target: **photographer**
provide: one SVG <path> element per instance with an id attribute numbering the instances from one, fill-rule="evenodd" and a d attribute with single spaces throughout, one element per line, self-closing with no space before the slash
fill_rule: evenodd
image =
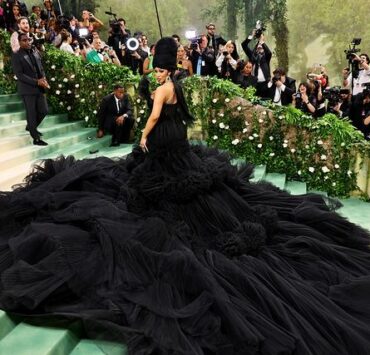
<path id="1" fill-rule="evenodd" d="M 306 83 L 301 83 L 298 88 L 298 92 L 292 96 L 292 105 L 297 108 L 301 110 L 302 112 L 310 114 L 314 114 L 316 110 L 317 100 L 315 96 L 316 95 L 311 94 L 311 92 L 308 84 Z"/>
<path id="2" fill-rule="evenodd" d="M 255 28 L 251 33 L 242 43 L 242 47 L 247 56 L 254 66 L 254 76 L 256 76 L 258 81 L 256 94 L 259 96 L 264 97 L 267 84 L 271 77 L 270 70 L 270 63 L 272 54 L 265 42 L 265 38 L 261 30 L 257 31 Z M 257 38 L 259 40 L 253 50 L 250 48 L 249 45 L 253 38 Z"/>
<path id="3" fill-rule="evenodd" d="M 120 18 L 116 21 L 111 21 L 110 23 L 109 36 L 107 41 L 109 46 L 113 48 L 116 53 L 118 58 L 122 65 L 131 66 L 132 62 L 131 58 L 128 57 L 124 58 L 125 54 L 126 54 L 125 49 L 125 45 L 127 41 L 131 36 L 130 30 L 126 29 L 126 21 L 122 18 Z"/>
<path id="4" fill-rule="evenodd" d="M 227 42 L 219 35 L 215 34 L 216 28 L 215 24 L 211 23 L 209 23 L 205 26 L 207 31 L 206 37 L 207 35 L 207 47 L 208 47 L 212 48 L 215 54 L 215 58 L 214 61 L 211 66 L 211 75 L 218 75 L 219 72 L 217 66 L 215 62 L 216 58 L 216 54 L 218 53 L 220 46 L 224 46 Z"/>
<path id="5" fill-rule="evenodd" d="M 350 118 L 354 126 L 364 134 L 365 139 L 370 140 L 369 132 L 370 134 L 370 84 L 365 86 L 364 90 L 353 98 L 353 103 L 350 112 Z"/>
<path id="6" fill-rule="evenodd" d="M 230 80 L 236 83 L 237 79 L 237 67 L 239 56 L 237 52 L 235 43 L 229 40 L 225 45 L 222 51 L 219 55 L 216 61 L 216 65 L 220 74 L 221 78 Z"/>
<path id="7" fill-rule="evenodd" d="M 238 63 L 237 72 L 237 76 L 236 83 L 245 89 L 246 88 L 251 86 L 255 88 L 257 85 L 257 79 L 256 77 L 252 75 L 253 64 L 249 61 L 241 61 Z"/>
<path id="8" fill-rule="evenodd" d="M 347 88 L 352 89 L 352 95 L 355 96 L 361 93 L 364 89 L 363 84 L 370 83 L 370 77 L 369 56 L 365 53 L 358 55 L 354 53 L 351 56 L 353 62 L 352 67 L 356 69 L 349 74 L 349 68 L 345 68 L 343 71 L 343 87 Z"/>
<path id="9" fill-rule="evenodd" d="M 202 35 L 197 39 L 191 42 L 191 47 L 190 58 L 192 63 L 193 69 L 195 74 L 205 76 L 212 74 L 212 63 L 214 63 L 215 57 L 214 51 L 211 47 L 207 47 L 207 39 L 206 35 Z"/>
<path id="10" fill-rule="evenodd" d="M 292 97 L 296 90 L 296 80 L 292 78 L 286 76 L 285 70 L 282 68 L 278 68 L 274 70 L 272 79 L 267 86 L 267 96 L 272 100 L 274 104 L 286 106 L 292 103 Z"/>
<path id="11" fill-rule="evenodd" d="M 323 95 L 328 100 L 327 105 L 327 113 L 331 113 L 335 115 L 340 118 L 345 117 L 349 117 L 351 106 L 350 92 L 349 89 L 341 89 L 338 87 L 334 87 L 324 90 Z"/>
<path id="12" fill-rule="evenodd" d="M 79 26 L 87 28 L 89 32 L 93 31 L 98 29 L 104 25 L 103 22 L 98 19 L 89 11 L 85 9 L 85 10 L 82 11 L 82 21 L 79 22 Z"/>

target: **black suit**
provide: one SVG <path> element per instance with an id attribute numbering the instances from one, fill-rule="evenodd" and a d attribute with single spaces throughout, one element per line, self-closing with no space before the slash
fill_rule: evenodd
<path id="1" fill-rule="evenodd" d="M 45 78 L 45 75 L 41 60 L 40 53 L 36 50 L 28 50 L 20 48 L 18 52 L 12 54 L 12 63 L 13 71 L 17 78 L 17 86 L 19 95 L 21 96 L 25 105 L 27 120 L 27 125 L 33 139 L 39 139 L 39 135 L 37 131 L 37 128 L 48 112 L 48 108 L 46 98 L 44 93 L 44 89 L 37 85 L 38 79 Z"/>
<path id="2" fill-rule="evenodd" d="M 133 126 L 134 122 L 131 106 L 128 95 L 126 93 L 120 101 L 119 99 L 119 107 L 118 109 L 115 96 L 113 92 L 103 98 L 99 108 L 98 114 L 99 124 L 99 129 L 112 134 L 112 142 L 123 143 L 128 142 L 130 137 L 130 132 Z M 127 114 L 126 115 L 123 125 L 118 125 L 116 122 L 117 117 Z"/>
<path id="3" fill-rule="evenodd" d="M 285 106 L 291 104 L 292 102 L 292 97 L 293 95 L 296 91 L 296 80 L 289 77 L 286 77 L 284 85 L 285 85 L 285 87 L 284 91 L 281 91 L 280 94 L 281 105 Z M 272 84 L 271 87 L 267 88 L 267 95 L 272 101 L 275 98 L 276 86 L 275 84 Z"/>
<path id="4" fill-rule="evenodd" d="M 216 59 L 216 54 L 218 53 L 219 47 L 220 45 L 224 45 L 227 43 L 226 42 L 221 36 L 217 35 L 209 36 L 211 35 L 207 34 L 207 47 L 209 47 L 213 49 L 215 54 L 214 57 L 213 63 L 211 64 L 210 73 L 208 74 L 213 75 L 218 75 L 218 71 L 217 67 L 215 63 Z"/>
<path id="5" fill-rule="evenodd" d="M 215 59 L 214 51 L 212 48 L 208 47 L 203 50 L 201 54 L 198 52 L 194 50 L 192 50 L 190 57 L 192 63 L 193 69 L 194 74 L 197 74 L 198 59 L 201 66 L 201 70 L 200 75 L 205 76 L 209 75 L 213 75 L 213 67 Z"/>

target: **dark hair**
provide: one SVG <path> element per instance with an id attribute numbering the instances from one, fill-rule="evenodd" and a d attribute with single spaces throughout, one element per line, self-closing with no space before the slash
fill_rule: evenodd
<path id="1" fill-rule="evenodd" d="M 178 41 L 179 42 L 180 42 L 180 38 L 179 35 L 175 34 L 173 34 L 172 37 L 177 39 Z"/>
<path id="2" fill-rule="evenodd" d="M 124 89 L 124 86 L 121 84 L 115 84 L 113 87 L 114 91 L 120 89 Z"/>
<path id="3" fill-rule="evenodd" d="M 116 22 L 120 22 L 123 21 L 125 25 L 126 23 L 125 19 L 121 18 L 120 18 L 116 20 L 118 21 Z"/>
<path id="4" fill-rule="evenodd" d="M 276 68 L 273 72 L 274 75 L 279 74 L 282 76 L 286 75 L 285 69 L 281 67 L 277 67 L 279 68 Z"/>
<path id="5" fill-rule="evenodd" d="M 307 94 L 308 96 L 311 92 L 310 86 L 306 83 L 305 82 L 301 82 L 298 87 L 298 91 L 300 87 L 303 86 L 306 88 Z"/>
<path id="6" fill-rule="evenodd" d="M 363 53 L 359 55 L 361 56 L 359 57 L 364 56 L 366 57 L 367 64 L 369 64 L 370 63 L 370 59 L 368 55 L 369 54 Z"/>
<path id="7" fill-rule="evenodd" d="M 38 8 L 41 10 L 41 7 L 37 5 L 33 5 L 35 6 L 32 6 L 32 11 L 33 11 Z"/>
<path id="8" fill-rule="evenodd" d="M 150 45 L 150 52 L 155 46 L 155 44 L 151 44 L 153 45 Z"/>
<path id="9" fill-rule="evenodd" d="M 28 39 L 28 34 L 21 32 L 19 32 L 18 37 L 18 41 L 20 42 L 22 37 L 26 36 Z"/>
<path id="10" fill-rule="evenodd" d="M 71 33 L 65 29 L 62 29 L 60 32 L 61 40 L 62 42 L 66 41 L 69 37 L 72 37 Z"/>

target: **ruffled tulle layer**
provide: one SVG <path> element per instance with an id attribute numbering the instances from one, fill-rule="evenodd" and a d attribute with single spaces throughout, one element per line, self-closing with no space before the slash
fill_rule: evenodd
<path id="1" fill-rule="evenodd" d="M 331 211 L 319 195 L 292 196 L 266 183 L 249 183 L 252 167 L 247 165 L 238 170 L 230 164 L 228 156 L 211 149 L 185 146 L 180 150 L 168 150 L 147 156 L 135 149 L 127 159 L 113 160 L 105 158 L 77 161 L 71 157 L 47 161 L 28 177 L 28 182 L 11 193 L 2 193 L 0 199 L 0 308 L 23 314 L 48 314 L 81 319 L 90 337 L 104 337 L 126 343 L 133 354 L 367 354 L 370 348 L 370 259 L 368 234 Z"/>

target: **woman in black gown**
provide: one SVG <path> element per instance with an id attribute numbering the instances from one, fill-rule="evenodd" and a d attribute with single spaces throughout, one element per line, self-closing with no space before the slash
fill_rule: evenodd
<path id="1" fill-rule="evenodd" d="M 192 122 L 180 88 L 171 79 L 171 73 L 176 65 L 176 49 L 172 39 L 165 38 L 157 44 L 155 64 L 157 78 L 165 83 L 155 93 L 153 109 L 140 143 L 126 159 L 116 160 L 101 158 L 77 161 L 71 157 L 48 160 L 29 176 L 26 184 L 12 192 L 2 192 L 0 199 L 0 309 L 25 315 L 44 314 L 81 319 L 88 335 L 103 337 L 126 343 L 133 354 L 368 354 L 370 347 L 370 258 L 368 233 L 332 212 L 318 195 L 291 196 L 267 183 L 248 182 L 252 169 L 249 165 L 239 170 L 231 165 L 226 154 L 199 146 L 190 146 L 186 138 L 186 127 Z"/>

